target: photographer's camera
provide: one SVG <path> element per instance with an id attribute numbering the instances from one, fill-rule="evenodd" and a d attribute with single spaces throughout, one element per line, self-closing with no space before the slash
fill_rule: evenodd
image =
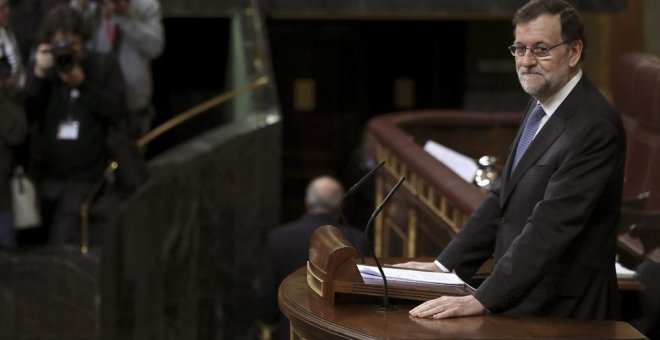
<path id="1" fill-rule="evenodd" d="M 65 42 L 57 42 L 52 45 L 51 50 L 54 59 L 55 65 L 57 71 L 65 73 L 70 71 L 76 64 L 75 51 L 72 44 Z"/>

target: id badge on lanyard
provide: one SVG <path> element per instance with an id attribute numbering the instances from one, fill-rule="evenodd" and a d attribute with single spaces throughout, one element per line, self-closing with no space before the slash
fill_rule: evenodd
<path id="1" fill-rule="evenodd" d="M 79 135 L 79 127 L 80 123 L 75 120 L 68 120 L 68 119 L 60 123 L 58 127 L 57 134 L 57 140 L 77 140 Z"/>
<path id="2" fill-rule="evenodd" d="M 74 119 L 72 112 L 73 105 L 72 105 L 79 96 L 79 91 L 76 89 L 71 89 L 69 92 L 70 102 L 69 109 L 69 113 L 66 119 L 60 123 L 57 130 L 57 134 L 56 138 L 59 140 L 76 140 L 79 138 L 79 134 L 80 122 Z"/>

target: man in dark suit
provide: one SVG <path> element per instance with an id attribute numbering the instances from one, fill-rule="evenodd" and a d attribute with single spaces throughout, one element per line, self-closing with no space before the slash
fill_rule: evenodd
<path id="1" fill-rule="evenodd" d="M 464 279 L 471 277 L 484 261 L 492 257 L 494 261 L 493 272 L 472 295 L 460 297 L 442 297 L 428 301 L 411 310 L 410 315 L 419 317 L 440 318 L 476 315 L 488 312 L 517 316 L 578 318 L 583 319 L 612 319 L 619 315 L 619 303 L 615 268 L 616 236 L 622 188 L 625 153 L 625 134 L 618 114 L 581 71 L 585 45 L 583 24 L 576 10 L 562 0 L 533 0 L 518 10 L 514 16 L 515 40 L 510 49 L 515 61 L 520 83 L 525 91 L 533 97 L 519 133 L 513 145 L 501 180 L 475 211 L 460 232 L 434 262 L 411 262 L 401 265 L 421 269 L 454 271 Z"/>
<path id="2" fill-rule="evenodd" d="M 339 226 L 340 208 L 344 190 L 341 184 L 335 178 L 324 176 L 312 180 L 306 190 L 305 198 L 306 212 L 297 220 L 276 228 L 268 234 L 266 245 L 264 266 L 261 282 L 261 296 L 260 300 L 262 331 L 274 328 L 277 323 L 277 339 L 289 339 L 289 329 L 288 320 L 279 312 L 277 299 L 278 287 L 285 277 L 305 265 L 308 259 L 310 237 L 316 228 L 326 225 L 332 225 Z M 362 232 L 354 228 L 344 226 L 340 226 L 340 230 L 359 252 L 366 255 L 367 244 Z"/>

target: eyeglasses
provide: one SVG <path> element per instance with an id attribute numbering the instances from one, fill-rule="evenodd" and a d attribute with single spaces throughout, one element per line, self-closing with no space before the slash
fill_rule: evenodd
<path id="1" fill-rule="evenodd" d="M 565 42 L 560 42 L 559 44 L 549 47 L 542 44 L 535 45 L 530 47 L 523 45 L 517 45 L 515 44 L 508 47 L 508 48 L 513 57 L 523 58 L 528 48 L 532 55 L 537 58 L 544 58 L 549 56 L 551 50 L 561 45 L 565 44 Z"/>

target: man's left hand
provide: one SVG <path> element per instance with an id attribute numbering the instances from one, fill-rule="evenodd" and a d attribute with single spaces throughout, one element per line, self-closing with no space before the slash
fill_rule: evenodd
<path id="1" fill-rule="evenodd" d="M 431 300 L 427 301 L 409 311 L 410 316 L 429 318 L 440 319 L 469 316 L 484 314 L 487 310 L 474 296 L 470 295 L 466 296 L 444 296 Z"/>

